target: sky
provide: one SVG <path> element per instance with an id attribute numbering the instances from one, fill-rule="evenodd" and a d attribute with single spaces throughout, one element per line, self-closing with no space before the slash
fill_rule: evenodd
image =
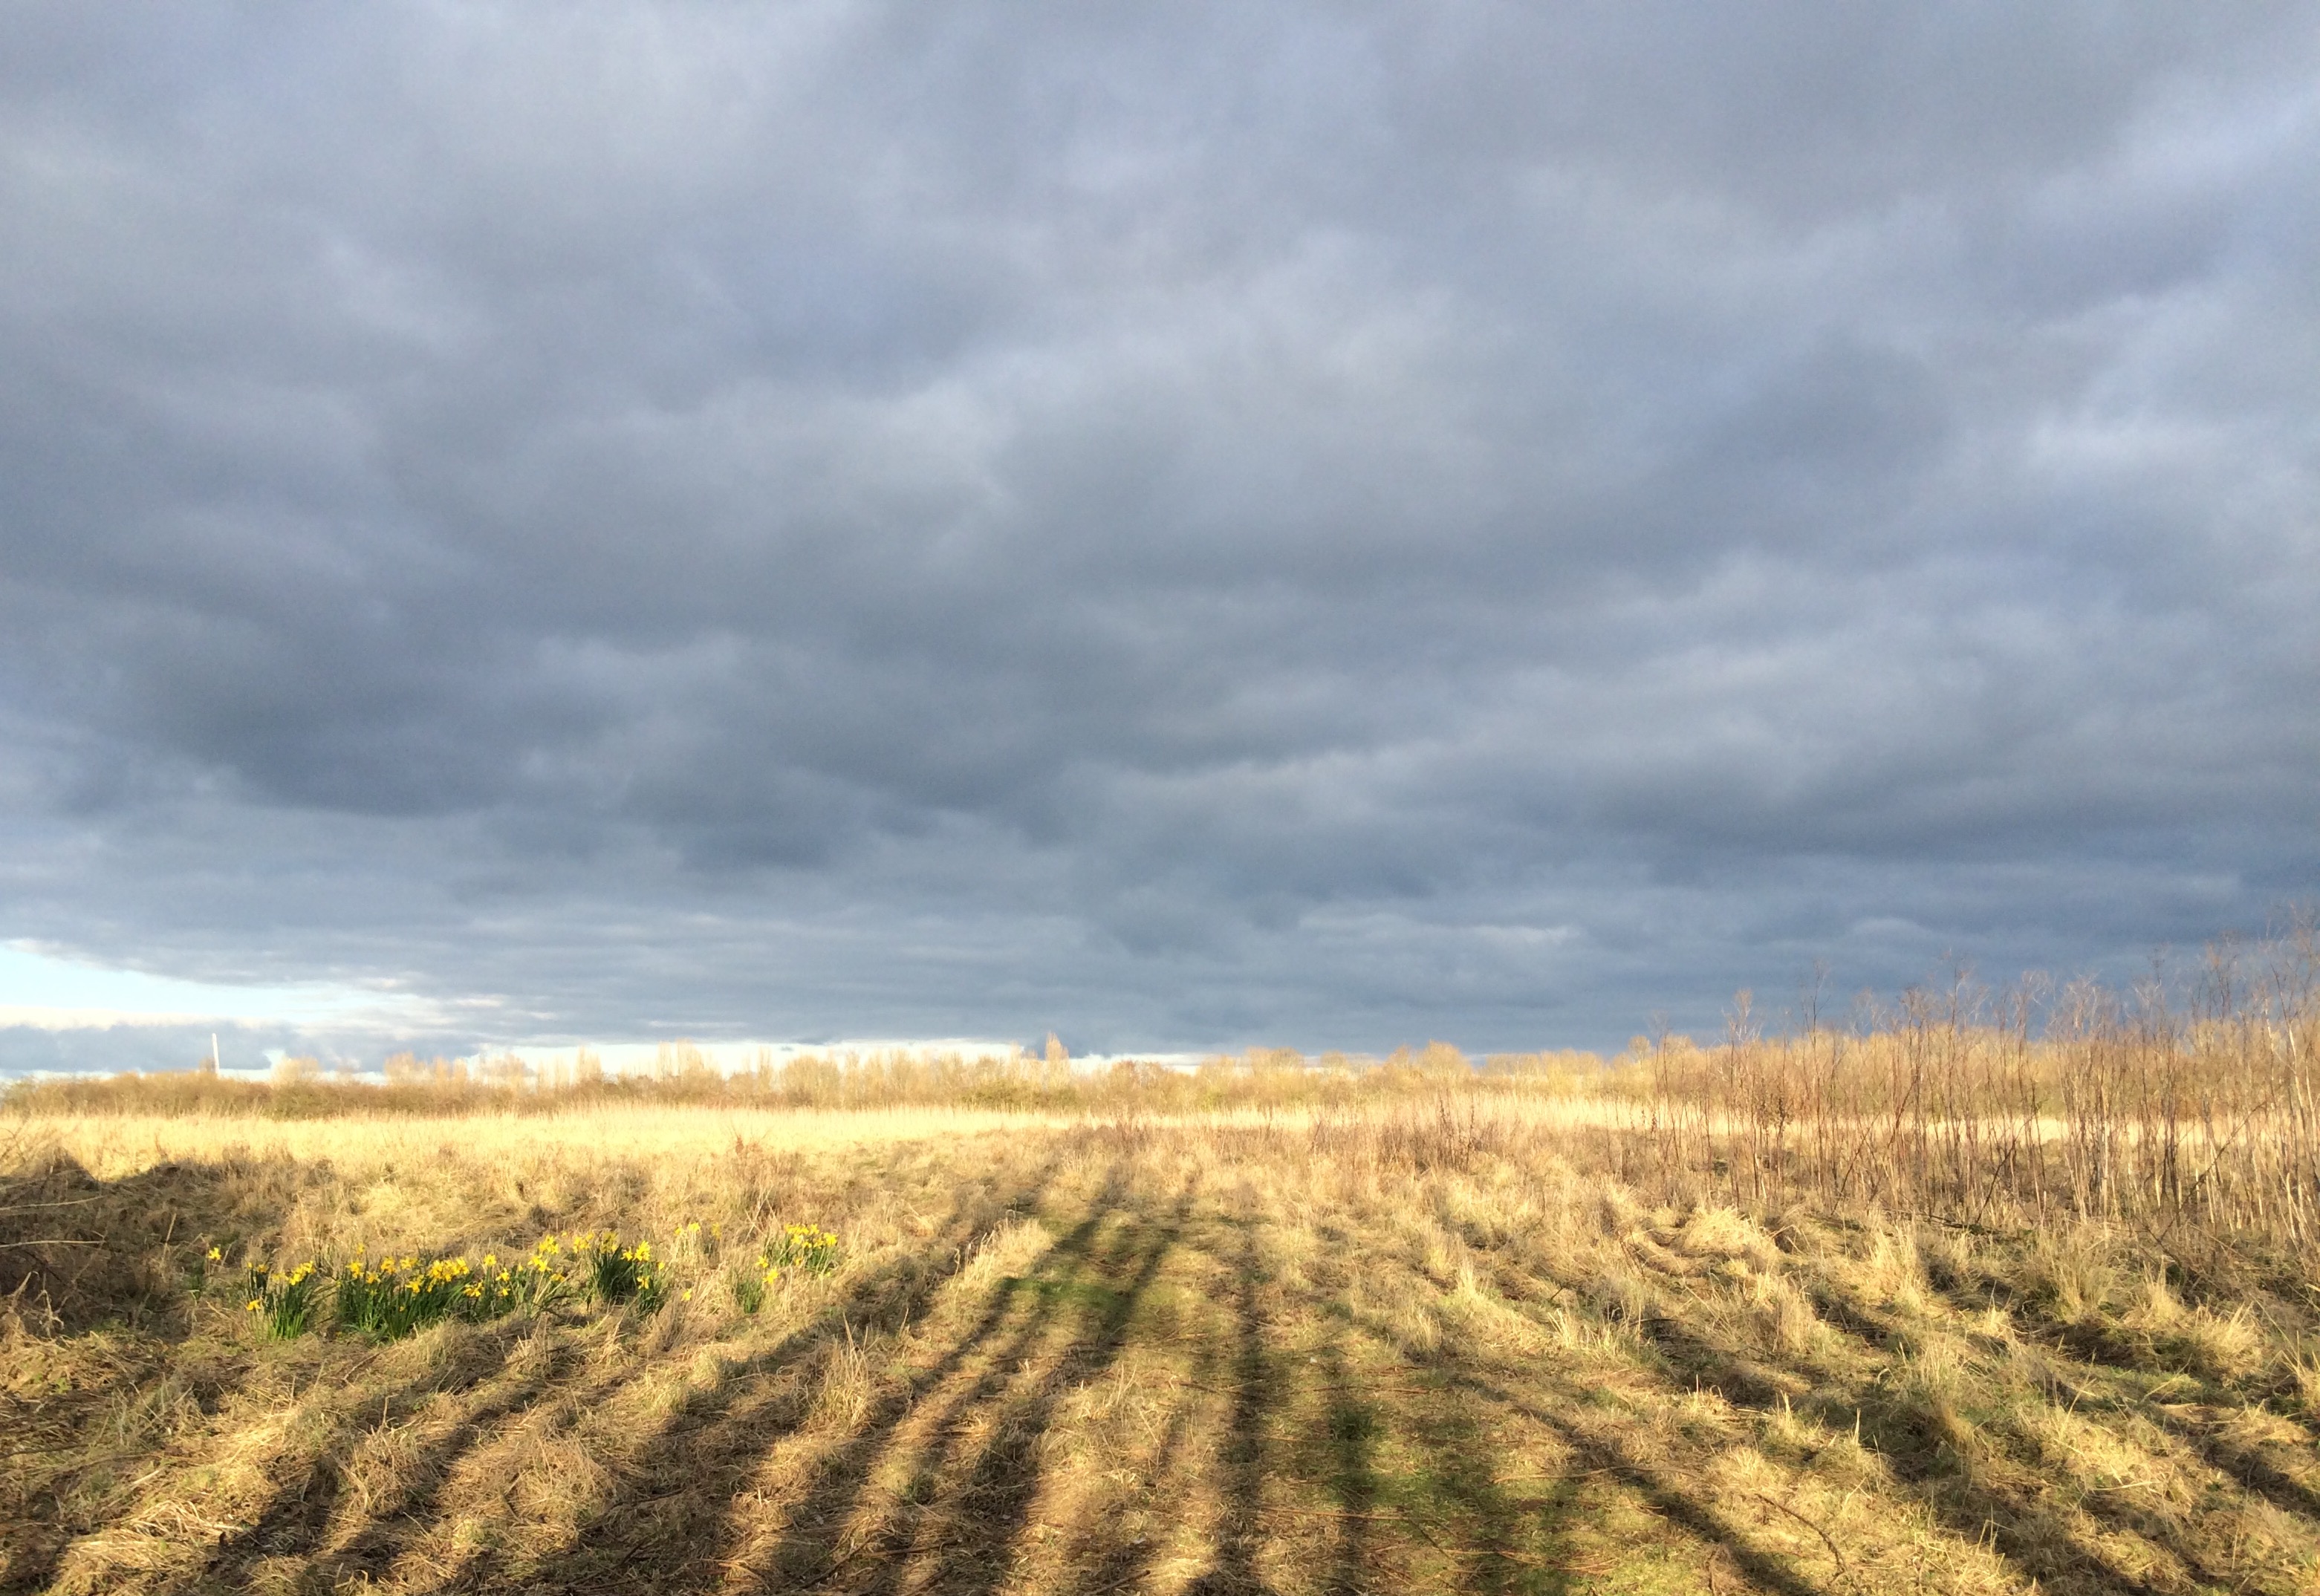
<path id="1" fill-rule="evenodd" d="M 2320 5 L 1327 5 L 129 4 L 21 0 L 0 52 L 0 1069 L 180 1061 L 222 1022 L 238 1049 L 634 1041 L 1060 1034 L 1074 1050 L 1611 1047 L 1657 1023 L 1712 1032 L 1737 987 L 1777 1014 L 1821 969 L 1835 1001 L 1973 969 L 2124 974 L 2320 897 Z"/>

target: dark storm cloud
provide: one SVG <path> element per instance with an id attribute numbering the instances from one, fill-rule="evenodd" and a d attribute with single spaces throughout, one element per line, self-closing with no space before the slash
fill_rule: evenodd
<path id="1" fill-rule="evenodd" d="M 1989 968 L 2105 963 L 2242 926 L 2315 889 L 2320 809 L 2320 10 L 1827 7 L 1214 7 L 1140 18 L 1065 8 L 668 6 L 18 9 L 0 70 L 0 935 L 190 978 L 399 983 L 480 1036 L 1042 1031 L 1099 1046 L 1619 1039 L 1656 1008 L 1698 1023 L 1741 981 L 1781 989 L 1818 959 L 1854 983 L 1912 979 L 1953 950 Z"/>

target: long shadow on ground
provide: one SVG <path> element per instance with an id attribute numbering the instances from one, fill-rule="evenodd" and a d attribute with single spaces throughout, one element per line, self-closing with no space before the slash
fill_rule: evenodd
<path id="1" fill-rule="evenodd" d="M 287 1561 L 331 1585 L 382 1576 L 442 1513 L 444 1493 L 460 1463 L 546 1401 L 585 1408 L 602 1403 L 639 1374 L 635 1364 L 611 1368 L 576 1386 L 557 1379 L 570 1369 L 573 1349 L 551 1350 L 537 1367 L 516 1373 L 433 1442 L 400 1461 L 396 1473 L 410 1483 L 386 1499 L 364 1501 L 361 1518 L 331 1529 L 346 1494 L 342 1456 L 367 1438 L 404 1421 L 443 1393 L 472 1391 L 510 1375 L 509 1355 L 529 1327 L 505 1320 L 469 1333 L 445 1366 L 425 1371 L 329 1422 L 282 1471 L 247 1528 L 227 1534 L 201 1563 L 181 1573 L 140 1582 L 152 1591 L 244 1591 L 263 1563 Z M 735 1382 L 791 1364 L 829 1343 L 845 1325 L 874 1330 L 898 1329 L 920 1316 L 983 1236 L 965 1217 L 980 1204 L 964 1195 L 923 1250 L 894 1258 L 852 1286 L 847 1297 L 764 1353 L 738 1363 L 716 1389 L 702 1392 L 670 1421 L 673 1429 L 713 1421 Z M 9 1591 L 41 1590 L 55 1577 L 73 1537 L 61 1536 L 36 1560 L 19 1559 L 6 1585 Z M 1051 1164 L 1018 1188 L 999 1194 L 1012 1208 L 1038 1203 L 1054 1171 Z M 434 1582 L 438 1588 L 475 1583 L 482 1575 L 475 1558 L 465 1558 Z M 615 1501 L 599 1510 L 614 1513 L 626 1504 Z M 185 1170 L 168 1172 L 181 1185 Z"/>
<path id="2" fill-rule="evenodd" d="M 582 1536 L 504 1582 L 527 1587 L 699 1591 L 755 1582 L 775 1588 L 878 1579 L 880 1569 L 900 1566 L 918 1543 L 901 1528 L 924 1515 L 902 1516 L 847 1546 L 839 1541 L 866 1502 L 872 1477 L 900 1447 L 904 1427 L 928 1429 L 934 1440 L 910 1465 L 932 1484 L 967 1420 L 999 1417 L 998 1434 L 1014 1438 L 1010 1455 L 983 1454 L 972 1462 L 963 1495 L 975 1516 L 939 1546 L 917 1549 L 948 1554 L 942 1567 L 962 1573 L 1001 1562 L 1037 1481 L 1016 1455 L 1044 1433 L 1065 1381 L 1092 1377 L 1115 1357 L 1139 1296 L 1174 1242 L 1174 1229 L 1124 1216 L 1106 1238 L 1107 1204 L 1102 1202 L 1021 1276 L 1002 1281 L 974 1321 L 907 1384 L 871 1390 L 850 1433 L 811 1465 L 803 1483 L 785 1492 L 786 1523 L 772 1545 L 754 1544 L 737 1502 L 753 1499 L 751 1479 L 815 1414 L 814 1379 L 833 1358 L 854 1356 L 863 1336 L 894 1333 L 921 1320 L 950 1270 L 919 1279 L 908 1298 L 869 1312 L 858 1299 L 698 1393 L 622 1463 L 623 1477 L 637 1483 L 595 1506 Z M 1094 1321 L 1054 1354 L 1046 1384 L 1014 1389 L 1015 1370 L 1065 1326 L 1049 1287 L 1076 1284 L 1083 1270 L 1124 1282 L 1105 1291 Z M 929 1417 L 923 1401 L 980 1366 L 983 1370 Z M 497 1576 L 471 1565 L 454 1577 L 489 1587 Z M 971 1249 L 957 1246 L 952 1265 L 962 1267 Z"/>

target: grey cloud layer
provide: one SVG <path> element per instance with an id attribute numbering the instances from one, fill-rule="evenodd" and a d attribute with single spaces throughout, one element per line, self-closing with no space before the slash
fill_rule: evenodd
<path id="1" fill-rule="evenodd" d="M 811 8 L 21 9 L 0 81 L 0 933 L 186 975 L 349 977 L 474 1003 L 479 1032 L 1074 1031 L 1096 1046 L 1606 1039 L 1827 959 L 1846 980 L 1893 983 L 1953 948 L 1994 967 L 2096 963 L 2233 927 L 2315 888 L 2320 727 L 2320 8 L 1937 7 L 1903 17 L 1822 7 L 1176 7 L 1163 16 L 840 5 Z"/>

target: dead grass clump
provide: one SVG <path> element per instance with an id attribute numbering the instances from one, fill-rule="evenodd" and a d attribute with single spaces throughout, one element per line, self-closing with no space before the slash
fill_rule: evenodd
<path id="1" fill-rule="evenodd" d="M 1781 1267 L 1781 1252 L 1774 1240 L 1749 1217 L 1728 1206 L 1712 1206 L 1695 1209 L 1671 1238 L 1674 1250 L 1692 1258 L 1718 1259 L 1747 1265 L 1750 1271 L 1772 1271 Z"/>
<path id="2" fill-rule="evenodd" d="M 1869 1251 L 1859 1271 L 1860 1287 L 1869 1303 L 1909 1314 L 1923 1314 L 1928 1307 L 1928 1282 L 1913 1228 L 1890 1226 L 1876 1221 L 1872 1229 Z"/>
<path id="3" fill-rule="evenodd" d="M 2018 1421 L 2023 1431 L 2036 1446 L 2041 1457 L 2082 1490 L 2116 1490 L 2146 1480 L 2149 1458 L 2140 1447 L 2067 1405 L 2045 1402 L 2030 1408 Z"/>
<path id="4" fill-rule="evenodd" d="M 2187 1316 L 2188 1311 L 2175 1294 L 2161 1267 L 2145 1276 L 2138 1287 L 2129 1294 L 2128 1304 L 2121 1316 L 2122 1324 L 2127 1329 L 2160 1338 L 2172 1333 Z"/>
<path id="5" fill-rule="evenodd" d="M 1976 1285 L 1981 1276 L 1970 1232 L 1930 1222 L 1918 1224 L 1915 1233 L 1916 1245 L 1926 1273 L 1935 1285 L 1944 1292 L 1962 1292 Z"/>
<path id="6" fill-rule="evenodd" d="M 2283 1355 L 2281 1362 L 2295 1395 L 2297 1405 L 2308 1418 L 2320 1419 L 2320 1365 L 2299 1349 Z"/>
<path id="7" fill-rule="evenodd" d="M 2101 1226 L 2082 1223 L 2054 1233 L 2043 1233 L 2036 1239 L 2027 1263 L 2025 1284 L 2044 1301 L 2057 1319 L 2066 1323 L 2091 1320 L 2100 1315 L 2118 1285 L 2109 1237 Z"/>
<path id="8" fill-rule="evenodd" d="M 870 1346 L 849 1336 L 828 1345 L 814 1397 L 816 1420 L 830 1428 L 849 1429 L 860 1424 L 875 1397 L 875 1372 Z"/>
<path id="9" fill-rule="evenodd" d="M 1959 1411 L 1971 1384 L 1968 1350 L 1954 1338 L 1935 1332 L 1922 1337 L 1904 1354 L 1893 1370 L 1895 1389 L 1927 1424 L 1933 1435 L 1961 1456 L 1971 1451 L 1976 1440 L 1974 1428 Z"/>
<path id="10" fill-rule="evenodd" d="M 1658 1300 L 1654 1287 L 1645 1276 L 1629 1267 L 1615 1264 L 1604 1267 L 1588 1285 L 1587 1298 L 1600 1321 L 1631 1338 L 1639 1338 L 1657 1311 Z"/>
<path id="11" fill-rule="evenodd" d="M 1751 1298 L 1758 1317 L 1762 1342 L 1775 1352 L 1795 1359 L 1808 1357 L 1819 1348 L 1828 1330 L 1816 1312 L 1807 1293 L 1784 1276 L 1769 1273 L 1756 1276 L 1751 1285 Z"/>
<path id="12" fill-rule="evenodd" d="M 2229 1382 L 2252 1377 L 2270 1360 L 2266 1339 L 2251 1310 L 2243 1304 L 2219 1313 L 2203 1305 L 2192 1310 L 2177 1321 L 2173 1337 L 2189 1367 L 2213 1379 Z"/>

